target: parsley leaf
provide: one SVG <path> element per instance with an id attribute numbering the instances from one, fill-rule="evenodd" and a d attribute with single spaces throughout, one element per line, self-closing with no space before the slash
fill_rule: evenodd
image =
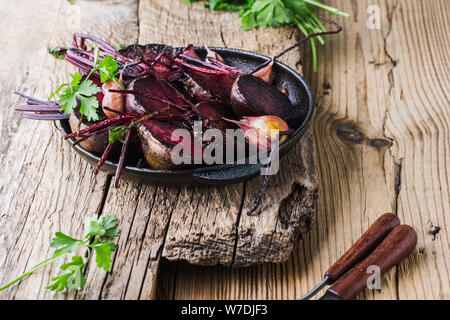
<path id="1" fill-rule="evenodd" d="M 112 80 L 119 84 L 122 89 L 124 89 L 122 84 L 119 81 L 116 76 L 118 72 L 118 63 L 114 60 L 112 56 L 106 56 L 99 64 L 99 49 L 97 44 L 94 45 L 94 66 L 84 80 L 82 75 L 78 72 L 72 75 L 72 79 L 70 83 L 61 85 L 50 95 L 49 101 L 63 89 L 65 89 L 58 99 L 58 103 L 61 107 L 60 111 L 69 114 L 75 111 L 78 105 L 80 114 L 86 116 L 88 121 L 95 121 L 99 120 L 99 115 L 96 113 L 99 106 L 99 102 L 95 95 L 102 90 L 88 78 L 96 71 L 99 71 L 101 83 Z"/>
<path id="2" fill-rule="evenodd" d="M 117 236 L 119 234 L 119 230 L 117 227 L 117 220 L 114 214 L 107 216 L 101 217 L 99 218 L 95 215 L 85 218 L 84 223 L 84 230 L 86 236 L 93 236 L 98 235 L 112 238 Z"/>
<path id="3" fill-rule="evenodd" d="M 80 249 L 84 249 L 88 251 L 88 257 L 86 261 L 79 255 L 72 256 L 71 261 L 62 265 L 60 268 L 66 272 L 52 278 L 52 283 L 45 288 L 52 290 L 63 291 L 64 289 L 75 290 L 83 288 L 86 284 L 86 280 L 84 276 L 84 270 L 90 258 L 91 250 L 95 250 L 97 267 L 104 269 L 106 271 L 110 271 L 112 260 L 111 256 L 118 246 L 109 240 L 118 236 L 120 231 L 117 226 L 117 220 L 115 215 L 111 215 L 99 217 L 93 215 L 85 218 L 84 223 L 85 237 L 80 240 L 71 237 L 60 232 L 55 233 L 55 237 L 51 241 L 50 246 L 56 249 L 53 256 L 33 267 L 27 272 L 5 285 L 0 287 L 0 291 L 5 289 L 36 271 L 46 266 L 67 255 L 74 253 Z"/>
<path id="4" fill-rule="evenodd" d="M 109 143 L 112 144 L 116 142 L 117 141 L 124 143 L 124 137 L 126 134 L 131 128 L 130 126 L 117 126 L 109 129 Z"/>
<path id="5" fill-rule="evenodd" d="M 80 256 L 73 256 L 71 262 L 64 264 L 60 268 L 63 270 L 67 271 L 67 272 L 53 278 L 52 279 L 53 283 L 46 287 L 47 289 L 61 291 L 67 288 L 73 290 L 81 289 L 85 286 L 86 280 L 83 273 L 83 269 L 86 264 Z"/>
<path id="6" fill-rule="evenodd" d="M 90 121 L 95 121 L 99 120 L 99 117 L 96 110 L 99 106 L 99 103 L 96 97 L 97 96 L 94 96 L 87 98 L 83 96 L 79 96 L 80 102 L 81 102 L 80 111 L 81 114 L 85 115 L 89 122 Z"/>
<path id="7" fill-rule="evenodd" d="M 82 78 L 82 75 L 78 72 L 76 72 L 76 73 L 72 75 L 71 73 L 72 78 L 71 85 L 74 86 L 78 86 Z"/>
<path id="8" fill-rule="evenodd" d="M 95 242 L 90 246 L 95 249 L 96 259 L 97 266 L 100 268 L 103 268 L 105 272 L 109 272 L 111 265 L 111 260 L 112 262 L 111 255 L 112 251 L 116 250 L 117 247 L 113 244 L 108 242 L 95 243 Z"/>
<path id="9" fill-rule="evenodd" d="M 97 85 L 93 84 L 92 80 L 84 80 L 78 88 L 77 93 L 79 95 L 88 96 L 86 97 L 94 95 L 100 92 L 101 90 Z"/>
<path id="10" fill-rule="evenodd" d="M 86 116 L 89 121 L 94 121 L 100 119 L 96 111 L 99 106 L 96 96 L 93 96 L 102 90 L 90 80 L 86 79 L 80 83 L 82 76 L 78 71 L 72 75 L 72 81 L 68 84 L 61 85 L 50 97 L 50 100 L 55 95 L 63 88 L 65 88 L 64 93 L 60 95 L 58 102 L 61 107 L 60 111 L 68 114 L 72 113 L 79 103 L 76 102 L 80 101 L 80 113 Z"/>
<path id="11" fill-rule="evenodd" d="M 50 247 L 55 248 L 59 248 L 59 249 L 55 251 L 54 256 L 60 255 L 66 253 L 72 252 L 76 250 L 80 246 L 81 240 L 78 240 L 70 237 L 60 232 L 56 232 L 58 233 L 55 233 L 55 238 L 53 238 L 50 244 Z"/>
<path id="12" fill-rule="evenodd" d="M 105 237 L 113 238 L 118 236 L 120 230 L 117 227 L 118 224 L 116 216 L 113 214 L 111 215 L 105 216 L 101 218 L 100 224 L 104 230 L 105 231 L 103 235 Z"/>
<path id="13" fill-rule="evenodd" d="M 98 67 L 99 72 L 100 70 L 101 78 L 101 82 L 105 82 L 111 79 L 115 79 L 118 71 L 118 63 L 114 60 L 112 56 L 106 56 L 100 63 Z"/>
<path id="14" fill-rule="evenodd" d="M 77 101 L 76 96 L 73 91 L 71 87 L 69 89 L 68 87 L 60 97 L 58 101 L 58 103 L 61 107 L 60 111 L 69 114 L 73 112 L 73 111 L 77 106 Z"/>

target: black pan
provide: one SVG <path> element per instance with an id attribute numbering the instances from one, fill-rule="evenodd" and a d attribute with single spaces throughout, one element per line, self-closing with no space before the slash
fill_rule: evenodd
<path id="1" fill-rule="evenodd" d="M 130 160 L 122 171 L 122 177 L 136 181 L 159 185 L 222 185 L 238 183 L 252 179 L 260 174 L 261 164 L 225 164 L 191 169 L 173 170 L 156 170 L 137 167 L 136 161 Z M 314 101 L 312 91 L 304 79 L 294 70 L 282 63 L 276 62 L 274 66 L 274 84 L 281 90 L 283 85 L 288 90 L 290 100 L 294 107 L 294 115 L 288 124 L 295 131 L 280 147 L 280 157 L 284 156 L 287 152 L 291 150 L 300 139 L 311 120 L 314 110 Z M 237 67 L 243 70 L 250 71 L 262 63 L 271 59 L 269 57 L 242 50 L 214 47 L 210 49 L 219 53 L 229 65 Z M 93 165 L 97 164 L 100 157 L 84 149 L 78 145 L 74 145 L 75 139 L 67 140 L 80 155 Z M 106 161 L 101 170 L 107 173 L 114 174 L 117 167 L 117 161 Z M 68 120 L 61 120 L 61 127 L 64 135 L 71 133 Z M 200 57 L 206 54 L 204 47 L 198 47 L 194 49 Z"/>

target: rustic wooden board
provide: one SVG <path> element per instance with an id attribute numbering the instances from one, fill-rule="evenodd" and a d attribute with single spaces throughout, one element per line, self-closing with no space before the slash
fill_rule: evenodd
<path id="1" fill-rule="evenodd" d="M 280 234 L 299 236 L 285 225 L 306 227 L 309 221 L 298 221 L 302 192 L 315 189 L 313 180 L 309 185 L 297 160 L 308 153 L 301 144 L 284 162 L 285 166 L 268 191 L 276 198 L 266 198 L 262 218 L 255 219 L 239 214 L 251 205 L 262 179 L 226 188 L 160 188 L 122 181 L 120 190 L 112 188 L 111 177 L 103 175 L 93 179 L 88 166 L 63 142 L 50 124 L 22 120 L 11 108 L 20 100 L 11 93 L 16 89 L 44 98 L 73 68 L 48 56 L 44 47 L 67 43 L 73 30 L 88 32 L 102 37 L 116 45 L 132 41 L 183 44 L 180 34 L 184 34 L 191 42 L 241 48 L 270 55 L 296 40 L 297 33 L 286 30 L 262 30 L 240 33 L 234 13 L 213 13 L 196 6 L 180 5 L 177 0 L 75 1 L 72 7 L 64 0 L 34 2 L 19 0 L 1 8 L 3 36 L 0 43 L 8 52 L 0 60 L 1 141 L 0 199 L 0 284 L 10 280 L 53 252 L 48 246 L 53 232 L 60 231 L 81 234 L 80 224 L 84 215 L 92 212 L 117 213 L 122 230 L 112 272 L 106 275 L 90 265 L 87 271 L 88 286 L 76 295 L 54 294 L 43 288 L 58 271 L 58 265 L 51 266 L 13 287 L 0 293 L 0 298 L 146 299 L 155 297 L 169 299 L 294 299 L 310 289 L 322 278 L 324 272 L 384 210 L 397 213 L 402 221 L 413 226 L 419 234 L 418 247 L 412 256 L 385 277 L 381 292 L 365 291 L 360 299 L 450 299 L 448 222 L 449 202 L 449 66 L 448 1 L 366 0 L 331 0 L 326 2 L 351 14 L 351 19 L 337 19 L 344 24 L 345 33 L 331 39 L 326 46 L 326 59 L 321 59 L 317 74 L 311 71 L 309 49 L 305 47 L 303 69 L 316 94 L 318 110 L 314 122 L 314 144 L 317 152 L 318 180 L 321 191 L 313 229 L 296 248 L 287 262 L 248 268 L 201 267 L 159 258 L 188 259 L 194 262 L 244 265 L 253 263 L 248 250 L 250 243 L 265 245 L 256 260 L 263 255 L 274 261 L 285 258 L 282 253 L 290 251 L 293 241 L 282 248 L 268 244 L 266 229 L 249 238 L 245 231 L 263 221 L 272 221 L 273 238 L 278 240 Z M 367 6 L 379 5 L 382 18 L 382 30 L 367 30 Z M 219 243 L 212 241 L 215 230 L 210 222 L 201 229 L 198 224 L 206 218 L 217 222 L 219 233 L 227 240 Z M 297 50 L 283 60 L 300 71 L 300 54 Z M 178 234 L 187 234 L 184 225 L 193 231 L 187 243 L 176 239 Z M 77 8 L 83 10 L 79 28 L 74 28 Z M 219 249 L 229 253 L 214 259 Z M 202 243 L 204 247 L 195 248 L 194 243 Z"/>

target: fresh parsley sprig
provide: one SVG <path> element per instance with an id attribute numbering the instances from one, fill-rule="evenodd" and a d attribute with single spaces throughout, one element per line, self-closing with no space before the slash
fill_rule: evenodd
<path id="1" fill-rule="evenodd" d="M 59 96 L 58 103 L 61 107 L 60 111 L 68 114 L 72 113 L 80 100 L 80 106 L 79 110 L 80 114 L 86 116 L 88 121 L 95 121 L 99 120 L 99 116 L 97 112 L 99 105 L 98 101 L 95 95 L 101 91 L 101 89 L 89 79 L 96 70 L 100 73 L 100 79 L 102 83 L 112 80 L 116 82 L 124 90 L 123 86 L 117 78 L 118 68 L 118 64 L 111 55 L 104 58 L 99 62 L 99 49 L 97 43 L 94 46 L 94 66 L 82 82 L 82 75 L 78 72 L 71 74 L 72 80 L 70 83 L 63 84 L 58 87 L 56 91 L 52 93 L 48 100 L 50 100 L 55 96 L 63 89 L 63 93 Z M 55 56 L 55 53 L 50 48 L 49 52 Z"/>
<path id="2" fill-rule="evenodd" d="M 84 236 L 81 240 L 73 238 L 60 232 L 55 233 L 55 237 L 52 240 L 50 246 L 56 249 L 52 257 L 45 260 L 32 268 L 27 272 L 0 288 L 0 292 L 40 269 L 64 257 L 83 249 L 87 250 L 87 256 L 85 259 L 80 255 L 76 255 L 72 256 L 71 261 L 59 267 L 65 272 L 51 279 L 52 283 L 46 287 L 48 289 L 61 291 L 65 289 L 75 290 L 83 288 L 86 284 L 86 280 L 84 276 L 84 270 L 91 256 L 91 251 L 95 251 L 95 259 L 97 266 L 107 272 L 111 269 L 111 253 L 117 249 L 117 245 L 110 241 L 119 235 L 120 231 L 117 226 L 117 220 L 114 214 L 102 217 L 92 216 L 85 217 L 84 224 Z"/>

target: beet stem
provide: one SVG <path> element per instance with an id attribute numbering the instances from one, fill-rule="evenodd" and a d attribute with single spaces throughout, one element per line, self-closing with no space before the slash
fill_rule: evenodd
<path id="1" fill-rule="evenodd" d="M 65 136 L 64 138 L 67 139 L 76 137 L 98 130 L 102 129 L 102 128 L 111 126 L 113 124 L 121 123 L 134 117 L 127 115 L 120 115 L 113 118 L 104 120 L 93 125 L 78 132 L 74 132 Z"/>
<path id="2" fill-rule="evenodd" d="M 118 188 L 119 186 L 119 182 L 122 170 L 126 159 L 126 155 L 129 143 L 130 137 L 132 131 L 130 130 L 126 133 L 120 156 L 118 165 L 116 170 L 115 177 L 115 187 Z"/>
<path id="3" fill-rule="evenodd" d="M 107 106 L 103 106 L 102 108 L 106 110 L 117 114 L 120 115 L 135 116 L 131 114 L 130 114 L 120 111 L 112 109 Z"/>
<path id="4" fill-rule="evenodd" d="M 288 52 L 299 46 L 305 42 L 315 37 L 328 35 L 340 33 L 342 31 L 343 27 L 338 24 L 330 19 L 326 18 L 322 16 L 319 16 L 320 19 L 326 23 L 330 24 L 336 27 L 336 30 L 330 31 L 321 32 L 312 34 L 302 39 L 273 57 L 274 61 L 275 60 L 279 58 Z M 272 58 L 256 67 L 252 72 L 249 72 L 252 74 L 258 71 L 268 65 L 272 60 Z"/>
<path id="5" fill-rule="evenodd" d="M 110 127 L 107 127 L 97 131 L 91 132 L 85 135 L 80 139 L 76 140 L 73 144 L 74 145 L 78 145 L 80 143 L 93 136 L 106 131 L 109 130 Z"/>
<path id="6" fill-rule="evenodd" d="M 101 158 L 100 159 L 96 167 L 93 172 L 95 176 L 96 175 L 97 175 L 104 163 L 108 158 L 114 144 L 114 143 L 112 144 L 108 144 L 108 145 L 104 151 Z"/>
<path id="7" fill-rule="evenodd" d="M 57 105 L 57 103 L 53 101 L 45 101 L 31 97 L 19 92 L 15 91 L 14 93 L 17 95 L 18 95 L 23 98 L 27 99 L 27 104 L 40 105 Z"/>
<path id="8" fill-rule="evenodd" d="M 37 112 L 47 112 L 58 113 L 60 112 L 60 108 L 59 106 L 47 105 L 39 105 L 35 104 L 37 105 L 19 105 L 15 107 L 15 111 Z"/>
<path id="9" fill-rule="evenodd" d="M 68 114 L 55 113 L 45 114 L 25 113 L 27 112 L 23 113 L 22 112 L 22 117 L 27 119 L 38 120 L 46 120 L 53 121 L 67 119 L 71 116 Z"/>
<path id="10" fill-rule="evenodd" d="M 248 209 L 247 215 L 250 216 L 257 210 L 266 192 L 270 178 L 270 175 L 266 175 L 265 177 L 264 175 L 264 179 L 260 193 L 259 193 L 257 198 L 249 210 Z"/>
<path id="11" fill-rule="evenodd" d="M 178 56 L 189 62 L 191 62 L 199 65 L 200 66 L 217 71 L 223 72 L 226 71 L 230 71 L 228 70 L 224 70 L 212 64 L 207 63 L 203 61 L 183 54 L 181 54 Z"/>
<path id="12" fill-rule="evenodd" d="M 80 33 L 74 33 L 73 36 L 74 40 L 74 44 L 76 44 L 76 38 L 79 38 L 84 42 L 85 39 L 88 39 L 100 45 L 103 49 L 103 51 L 109 52 L 112 53 L 117 53 L 117 50 L 114 48 L 108 43 L 101 39 L 94 36 L 89 35 Z"/>

